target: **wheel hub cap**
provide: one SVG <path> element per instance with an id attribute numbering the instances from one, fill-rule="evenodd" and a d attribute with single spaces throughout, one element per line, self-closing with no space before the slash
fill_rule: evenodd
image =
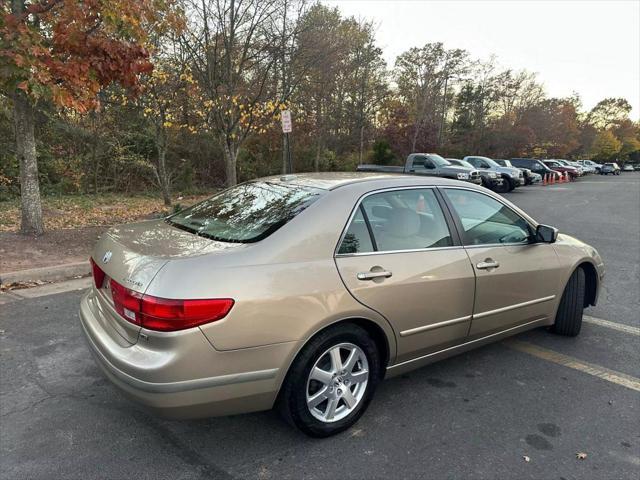
<path id="1" fill-rule="evenodd" d="M 367 358 L 362 349 L 355 344 L 347 343 L 342 343 L 332 347 L 323 353 L 316 361 L 309 374 L 306 385 L 306 398 L 309 411 L 316 419 L 328 423 L 343 419 L 356 409 L 362 400 L 366 391 L 369 373 Z"/>

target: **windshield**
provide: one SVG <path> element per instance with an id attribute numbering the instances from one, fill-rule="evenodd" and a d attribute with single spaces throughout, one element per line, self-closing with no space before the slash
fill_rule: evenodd
<path id="1" fill-rule="evenodd" d="M 500 165 L 492 159 L 487 157 L 481 157 L 492 167 L 500 167 Z"/>
<path id="2" fill-rule="evenodd" d="M 432 154 L 428 155 L 429 160 L 430 159 L 438 166 L 447 166 L 451 165 L 451 163 L 442 157 L 436 154 Z"/>
<path id="3" fill-rule="evenodd" d="M 246 243 L 255 242 L 265 238 L 292 219 L 320 197 L 325 190 L 307 187 L 262 181 L 242 184 L 223 191 L 206 200 L 169 217 L 165 220 L 171 225 L 204 237 L 226 242 Z"/>
<path id="4" fill-rule="evenodd" d="M 475 169 L 475 167 L 471 164 L 468 162 L 463 160 L 459 160 L 458 163 L 461 166 L 466 167 L 471 169 Z"/>

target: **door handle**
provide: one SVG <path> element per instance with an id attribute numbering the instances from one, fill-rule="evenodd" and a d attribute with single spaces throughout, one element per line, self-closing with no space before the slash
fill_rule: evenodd
<path id="1" fill-rule="evenodd" d="M 357 278 L 362 281 L 371 280 L 378 278 L 388 278 L 392 276 L 392 272 L 383 270 L 379 271 L 360 272 L 357 274 Z"/>
<path id="2" fill-rule="evenodd" d="M 500 266 L 499 262 L 493 260 L 493 259 L 488 258 L 481 262 L 480 262 L 476 265 L 477 269 L 482 269 L 484 270 L 488 269 L 497 268 Z"/>

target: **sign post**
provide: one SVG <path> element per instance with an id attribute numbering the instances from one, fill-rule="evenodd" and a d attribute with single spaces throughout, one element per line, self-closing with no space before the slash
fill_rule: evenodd
<path id="1" fill-rule="evenodd" d="M 282 130 L 284 134 L 284 143 L 285 151 L 287 162 L 287 173 L 292 173 L 292 165 L 290 143 L 289 135 L 292 130 L 291 110 L 283 110 L 281 113 Z"/>

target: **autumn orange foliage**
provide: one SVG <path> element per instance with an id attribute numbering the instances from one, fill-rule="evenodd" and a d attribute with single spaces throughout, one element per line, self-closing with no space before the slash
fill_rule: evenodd
<path id="1" fill-rule="evenodd" d="M 18 87 L 34 99 L 46 98 L 61 106 L 83 112 L 98 107 L 97 93 L 104 87 L 116 81 L 135 94 L 138 90 L 140 74 L 149 73 L 153 69 L 147 48 L 148 32 L 171 28 L 182 20 L 172 0 L 41 0 L 24 3 L 24 10 L 20 13 L 10 11 L 9 2 L 4 2 L 0 10 L 0 87 L 7 93 Z"/>

